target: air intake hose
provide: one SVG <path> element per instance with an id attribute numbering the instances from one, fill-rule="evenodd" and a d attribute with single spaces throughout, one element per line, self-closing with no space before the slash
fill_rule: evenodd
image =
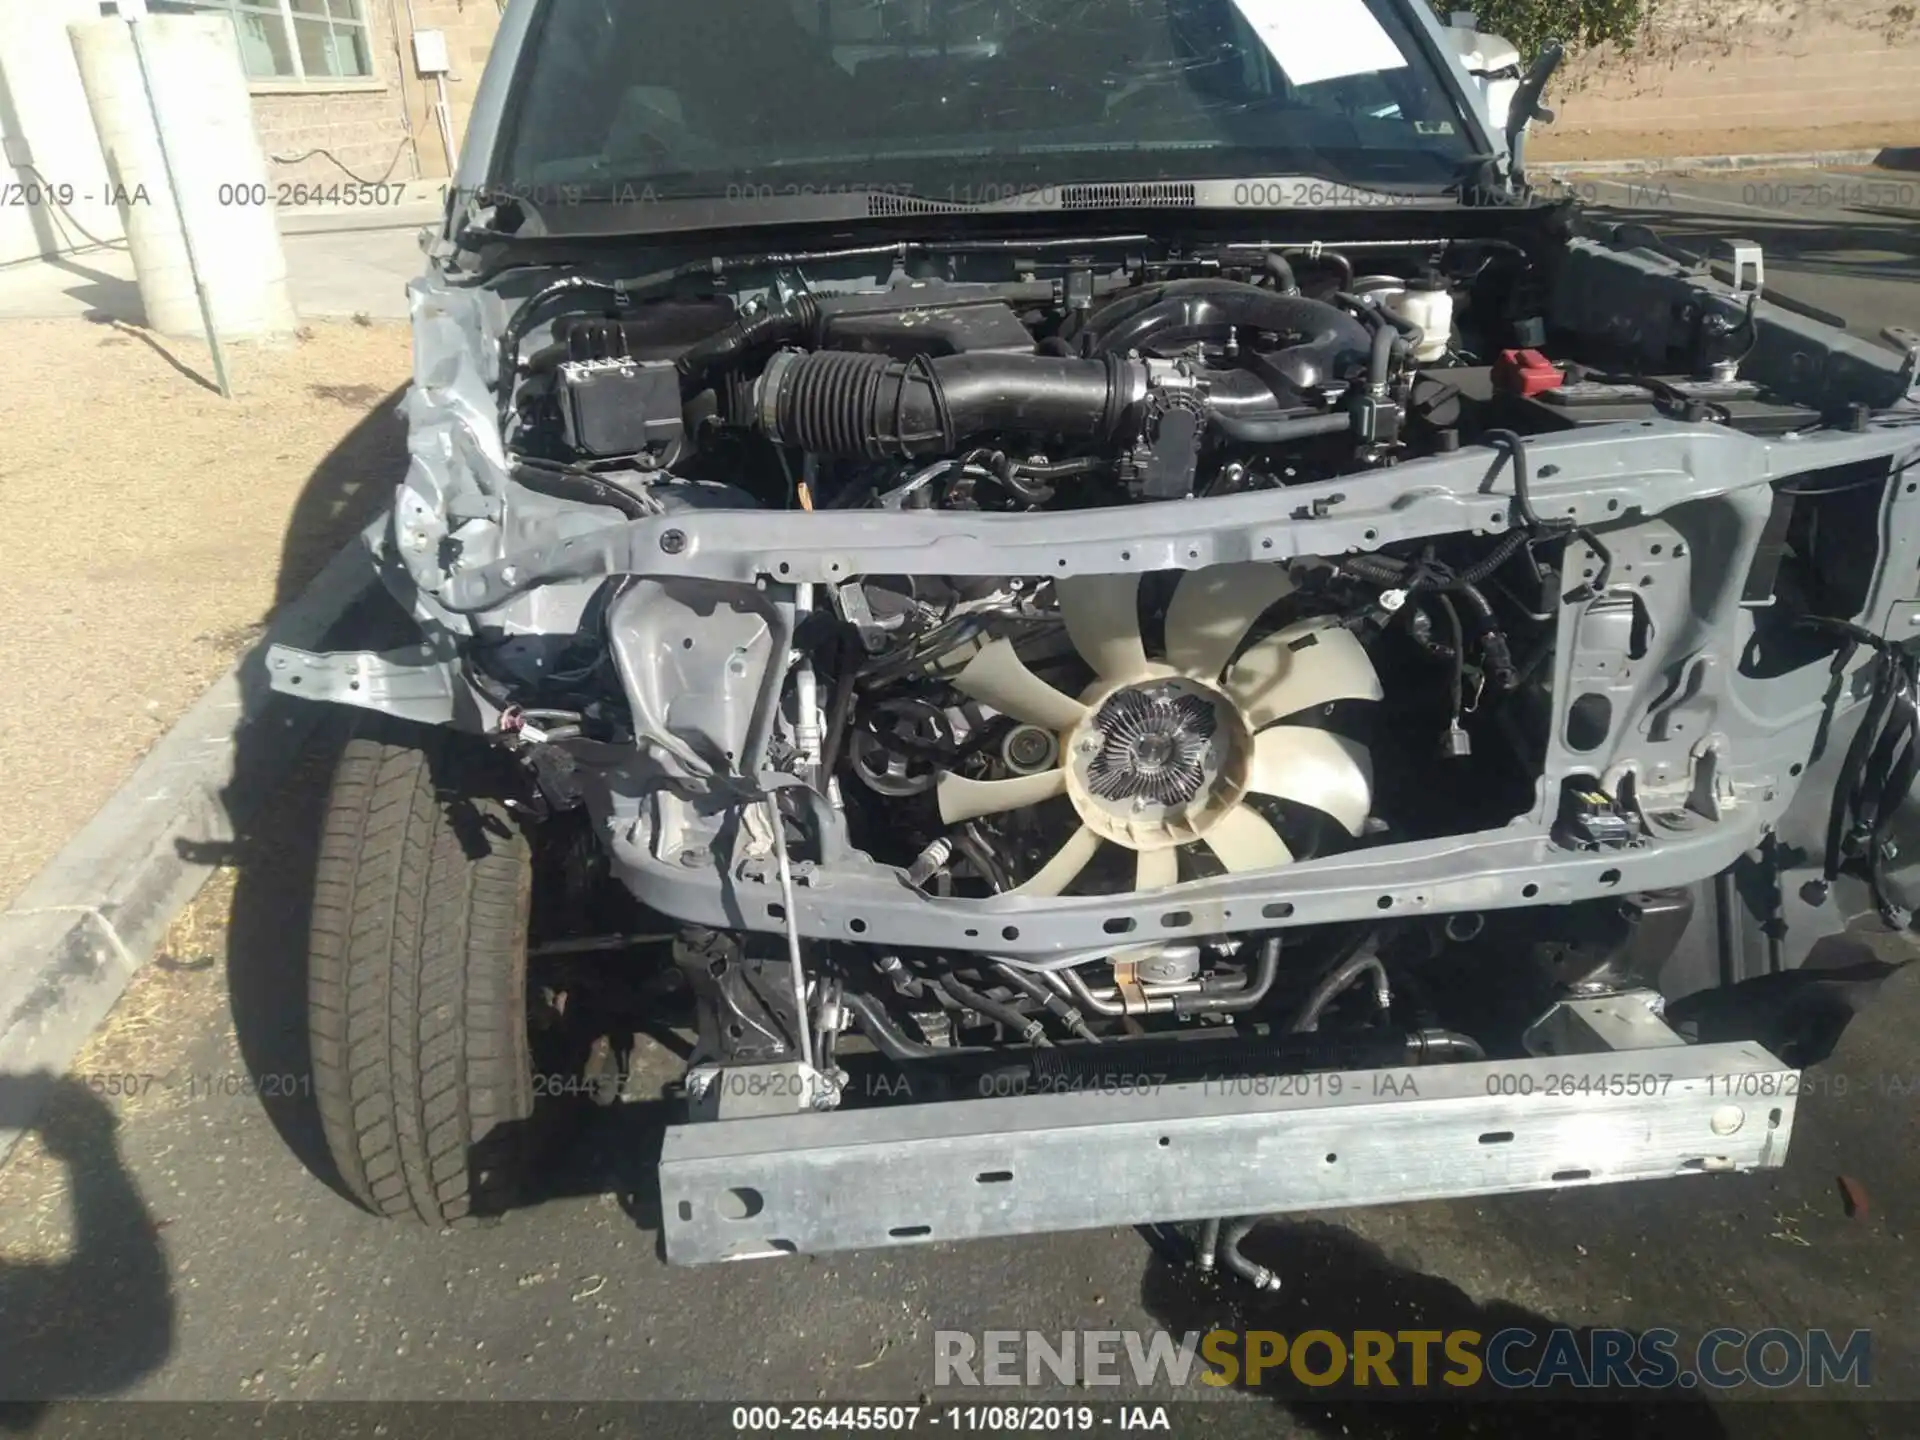
<path id="1" fill-rule="evenodd" d="M 810 293 L 796 296 L 785 308 L 742 318 L 686 349 L 677 362 L 677 368 L 686 381 L 698 385 L 715 372 L 734 366 L 744 355 L 776 345 L 817 343 L 820 320 L 819 303 Z"/>
<path id="2" fill-rule="evenodd" d="M 1082 359 L 1045 355 L 966 353 L 907 361 L 858 352 L 822 351 L 810 353 L 781 352 L 768 364 L 755 391 L 759 424 L 774 439 L 816 453 L 850 458 L 907 459 L 954 453 L 968 437 L 1011 432 L 1081 441 L 1108 441 L 1121 433 L 1131 411 L 1147 397 L 1146 366 L 1114 356 Z"/>

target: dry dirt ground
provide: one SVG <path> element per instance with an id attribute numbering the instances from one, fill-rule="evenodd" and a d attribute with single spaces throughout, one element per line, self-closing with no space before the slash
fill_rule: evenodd
<path id="1" fill-rule="evenodd" d="M 17 358 L 22 374 L 0 440 L 0 615 L 0 672 L 14 677 L 12 699 L 0 708 L 0 764 L 15 822 L 0 830 L 0 905 L 10 899 L 119 785 L 142 754 L 252 641 L 275 606 L 293 597 L 348 536 L 379 509 L 404 463 L 402 429 L 391 409 L 410 368 L 405 324 L 315 323 L 284 346 L 234 348 L 228 359 L 236 396 L 224 401 L 212 387 L 206 350 L 123 324 L 70 320 L 0 324 L 0 351 Z"/>
<path id="2" fill-rule="evenodd" d="M 1912 147 L 1920 138 L 1883 123 L 1851 123 L 1833 126 L 1720 129 L 1698 128 L 1600 130 L 1589 127 L 1557 125 L 1535 128 L 1528 140 L 1528 156 L 1539 161 L 1599 161 L 1684 156 L 1786 154 Z"/>

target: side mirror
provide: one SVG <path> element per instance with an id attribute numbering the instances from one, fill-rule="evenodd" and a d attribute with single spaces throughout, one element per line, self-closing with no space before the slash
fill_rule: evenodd
<path id="1" fill-rule="evenodd" d="M 1512 164 L 1511 168 L 1517 182 L 1524 182 L 1524 149 L 1527 128 L 1535 119 L 1551 124 L 1555 113 L 1540 103 L 1548 85 L 1565 58 L 1565 46 L 1555 39 L 1545 44 L 1515 91 L 1506 118 L 1506 136 Z"/>

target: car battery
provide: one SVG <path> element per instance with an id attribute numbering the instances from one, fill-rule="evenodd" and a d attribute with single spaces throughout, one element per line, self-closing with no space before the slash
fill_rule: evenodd
<path id="1" fill-rule="evenodd" d="M 1556 385 L 1526 395 L 1496 384 L 1497 405 L 1504 418 L 1517 429 L 1568 429 L 1592 425 L 1668 420 L 1715 423 L 1756 436 L 1777 436 L 1819 424 L 1823 416 L 1815 409 L 1763 399 L 1760 387 L 1743 381 L 1662 381 L 1659 388 L 1629 380 L 1589 378 L 1575 368 Z"/>

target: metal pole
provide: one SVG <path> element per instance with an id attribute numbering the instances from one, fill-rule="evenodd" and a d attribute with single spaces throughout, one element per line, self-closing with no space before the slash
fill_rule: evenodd
<path id="1" fill-rule="evenodd" d="M 140 14 L 127 14 L 127 21 L 163 170 L 175 209 L 185 255 L 196 294 L 219 391 L 223 398 L 232 399 L 232 391 L 206 287 L 200 270 L 188 220 L 169 153 L 144 49 Z"/>

